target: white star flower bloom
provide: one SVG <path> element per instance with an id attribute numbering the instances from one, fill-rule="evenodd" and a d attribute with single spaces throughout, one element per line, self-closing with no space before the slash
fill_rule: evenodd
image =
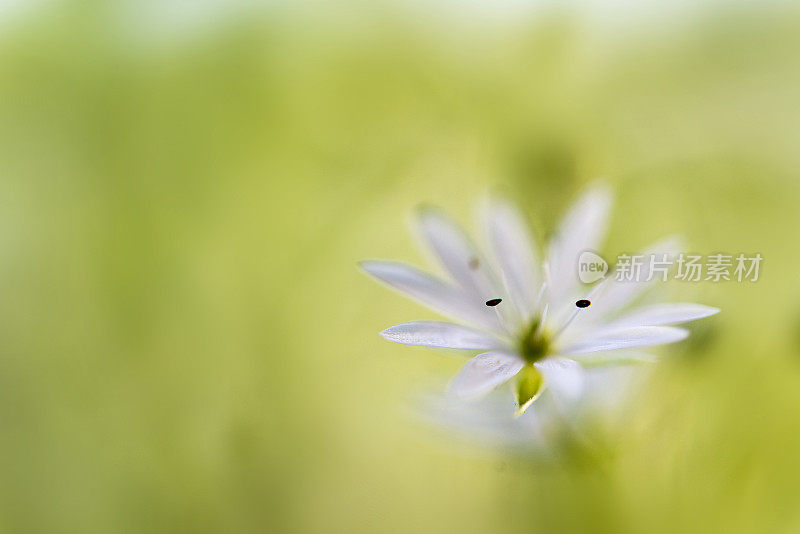
<path id="1" fill-rule="evenodd" d="M 513 378 L 517 414 L 523 413 L 547 387 L 560 398 L 570 402 L 580 397 L 585 384 L 584 368 L 600 365 L 621 365 L 650 359 L 649 355 L 627 353 L 627 349 L 674 343 L 687 337 L 688 331 L 673 326 L 716 314 L 720 309 L 691 303 L 656 304 L 619 314 L 658 280 L 627 282 L 608 277 L 588 288 L 578 279 L 578 257 L 586 250 L 598 250 L 603 240 L 611 205 L 611 192 L 602 185 L 594 185 L 569 209 L 546 248 L 548 258 L 542 259 L 521 213 L 508 201 L 495 198 L 487 202 L 481 218 L 491 254 L 486 258 L 457 224 L 437 209 L 425 208 L 418 211 L 417 222 L 422 237 L 449 276 L 444 280 L 401 262 L 378 260 L 362 261 L 362 270 L 391 288 L 462 324 L 424 320 L 400 324 L 381 331 L 381 337 L 399 344 L 482 351 L 466 363 L 451 382 L 449 392 L 460 399 L 480 396 Z M 647 249 L 643 254 L 674 255 L 680 250 L 680 241 L 668 238 Z"/>

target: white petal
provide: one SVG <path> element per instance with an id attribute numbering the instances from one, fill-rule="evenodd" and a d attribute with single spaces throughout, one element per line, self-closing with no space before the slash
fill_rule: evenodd
<path id="1" fill-rule="evenodd" d="M 566 399 L 570 401 L 574 401 L 579 399 L 584 387 L 584 373 L 580 364 L 574 360 L 562 357 L 552 357 L 536 363 L 533 365 L 539 369 L 544 377 L 545 386 L 560 398 Z"/>
<path id="2" fill-rule="evenodd" d="M 591 307 L 584 310 L 579 315 L 574 325 L 578 328 L 601 323 L 609 316 L 625 307 L 655 285 L 661 279 L 657 276 L 649 281 L 645 281 L 647 276 L 644 266 L 641 273 L 643 281 L 621 281 L 616 279 L 614 273 L 609 273 L 608 281 L 599 293 L 592 301 Z M 651 254 L 655 254 L 659 262 L 663 254 L 667 254 L 668 260 L 674 261 L 679 253 L 683 248 L 683 241 L 679 237 L 673 236 L 661 240 L 647 248 L 639 254 L 647 257 Z"/>
<path id="3" fill-rule="evenodd" d="M 560 352 L 564 354 L 576 354 L 619 349 L 658 345 L 679 341 L 688 337 L 688 331 L 679 328 L 660 326 L 640 326 L 612 329 L 600 328 L 589 334 L 582 340 L 564 347 Z"/>
<path id="4" fill-rule="evenodd" d="M 486 334 L 466 327 L 449 323 L 428 321 L 419 321 L 399 324 L 385 330 L 379 334 L 386 339 L 400 344 L 420 346 L 462 349 L 486 350 L 499 347 L 499 341 Z"/>
<path id="5" fill-rule="evenodd" d="M 511 449 L 552 459 L 548 455 L 551 451 L 546 432 L 551 429 L 556 430 L 562 422 L 559 415 L 552 410 L 530 410 L 523 419 L 514 417 L 506 395 L 502 391 L 485 399 L 478 403 L 468 403 L 450 396 L 428 395 L 421 399 L 420 414 L 431 423 L 444 428 L 452 435 L 466 440 L 473 447 L 477 442 L 506 452 Z"/>
<path id="6" fill-rule="evenodd" d="M 418 223 L 421 234 L 434 252 L 438 259 L 459 285 L 467 291 L 476 293 L 478 297 L 484 301 L 493 298 L 502 297 L 495 286 L 489 266 L 458 224 L 437 209 L 425 206 L 418 211 Z"/>
<path id="7" fill-rule="evenodd" d="M 522 368 L 524 363 L 517 355 L 494 351 L 477 355 L 464 365 L 450 384 L 450 392 L 454 395 L 460 397 L 472 397 L 484 393 L 505 382 L 517 374 Z"/>
<path id="8" fill-rule="evenodd" d="M 634 281 L 619 281 L 614 278 L 602 295 L 602 301 L 597 302 L 604 311 L 618 310 L 630 303 L 647 290 L 651 288 L 661 279 L 656 275 L 651 281 L 645 281 L 647 277 L 644 266 L 641 275 L 643 280 L 638 282 Z M 681 238 L 674 236 L 662 240 L 650 246 L 641 253 L 645 258 L 645 264 L 650 255 L 656 255 L 656 259 L 660 261 L 665 253 L 669 261 L 675 261 L 678 254 L 684 246 Z"/>
<path id="9" fill-rule="evenodd" d="M 496 260 L 502 271 L 508 294 L 525 320 L 529 319 L 535 305 L 539 287 L 541 283 L 539 272 L 540 266 L 533 247 L 533 239 L 523 218 L 513 205 L 502 199 L 493 199 L 487 205 L 484 216 L 487 233 Z"/>
<path id="10" fill-rule="evenodd" d="M 584 250 L 597 250 L 605 235 L 612 199 L 610 191 L 607 187 L 598 184 L 590 188 L 570 209 L 563 218 L 549 249 L 549 254 L 551 285 L 550 291 L 556 303 L 571 297 L 579 286 L 578 271 L 578 257 Z"/>
<path id="11" fill-rule="evenodd" d="M 613 322 L 609 327 L 646 326 L 674 325 L 692 321 L 711 316 L 719 312 L 718 308 L 692 303 L 667 303 L 638 308 Z"/>
<path id="12" fill-rule="evenodd" d="M 497 316 L 485 304 L 479 297 L 470 295 L 418 269 L 403 263 L 378 260 L 362 261 L 360 265 L 364 271 L 398 291 L 446 315 L 456 318 L 493 330 L 498 329 Z"/>

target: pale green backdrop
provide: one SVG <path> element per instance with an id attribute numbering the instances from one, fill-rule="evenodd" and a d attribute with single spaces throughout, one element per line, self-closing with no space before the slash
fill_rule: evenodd
<path id="1" fill-rule="evenodd" d="M 797 532 L 800 528 L 800 291 L 799 12 L 787 3 L 686 6 L 585 3 L 572 9 L 514 3 L 275 3 L 221 7 L 217 2 L 76 2 L 16 4 L 0 10 L 0 529 L 5 532 L 397 532 Z M 432 351 L 389 344 L 376 334 L 390 324 L 435 316 L 368 280 L 355 262 L 371 257 L 424 261 L 408 231 L 411 212 L 421 201 L 441 205 L 466 224 L 483 194 L 498 190 L 515 197 L 541 237 L 580 188 L 600 175 L 617 188 L 616 208 L 605 252 L 633 251 L 666 234 L 682 233 L 696 253 L 761 253 L 764 259 L 758 283 L 676 284 L 673 297 L 721 307 L 722 314 L 697 324 L 689 341 L 667 349 L 605 467 L 538 464 L 469 446 L 422 424 L 412 410 L 417 393 L 440 387 L 463 359 Z"/>

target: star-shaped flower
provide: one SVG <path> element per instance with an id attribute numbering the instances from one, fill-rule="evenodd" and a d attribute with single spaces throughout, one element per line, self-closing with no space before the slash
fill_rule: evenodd
<path id="1" fill-rule="evenodd" d="M 485 257 L 456 223 L 434 208 L 421 208 L 416 219 L 423 237 L 451 278 L 446 281 L 401 262 L 374 260 L 361 262 L 363 270 L 397 291 L 461 323 L 422 321 L 399 324 L 380 332 L 387 340 L 408 345 L 484 351 L 467 362 L 450 384 L 450 392 L 458 397 L 476 397 L 514 378 L 516 406 L 520 415 L 547 388 L 563 399 L 576 400 L 583 390 L 583 366 L 601 364 L 628 364 L 653 357 L 624 350 L 676 342 L 687 337 L 688 331 L 671 326 L 716 314 L 719 309 L 692 303 L 672 303 L 640 307 L 620 316 L 621 311 L 660 278 L 656 277 L 647 282 L 623 282 L 609 277 L 588 288 L 578 279 L 578 257 L 584 251 L 598 249 L 604 235 L 611 203 L 610 191 L 599 184 L 588 190 L 566 214 L 547 247 L 547 261 L 542 261 L 522 216 L 509 201 L 491 198 L 483 211 L 482 221 L 492 254 Z M 645 254 L 674 255 L 680 243 L 667 239 L 651 247 Z"/>

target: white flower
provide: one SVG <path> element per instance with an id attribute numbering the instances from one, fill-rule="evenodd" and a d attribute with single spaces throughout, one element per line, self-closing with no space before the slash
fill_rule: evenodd
<path id="1" fill-rule="evenodd" d="M 625 364 L 652 358 L 647 355 L 607 352 L 665 344 L 685 339 L 688 331 L 671 326 L 716 314 L 718 309 L 697 304 L 677 303 L 641 307 L 621 316 L 619 312 L 659 279 L 648 282 L 620 282 L 608 277 L 587 291 L 577 276 L 578 256 L 585 250 L 596 250 L 604 237 L 612 195 L 604 186 L 594 186 L 567 212 L 547 248 L 547 261 L 541 260 L 523 218 L 510 203 L 496 198 L 489 201 L 483 211 L 482 223 L 490 245 L 491 257 L 485 257 L 457 224 L 436 209 L 421 209 L 417 219 L 420 231 L 436 257 L 451 277 L 445 281 L 404 263 L 376 260 L 361 262 L 362 269 L 397 291 L 464 324 L 424 321 L 405 323 L 388 328 L 380 334 L 390 341 L 410 345 L 484 351 L 467 362 L 451 383 L 450 392 L 458 397 L 477 397 L 515 377 L 515 399 L 520 414 L 547 388 L 562 399 L 577 400 L 584 386 L 583 366 L 602 364 Z M 644 253 L 675 255 L 679 244 L 672 238 L 656 244 Z"/>

